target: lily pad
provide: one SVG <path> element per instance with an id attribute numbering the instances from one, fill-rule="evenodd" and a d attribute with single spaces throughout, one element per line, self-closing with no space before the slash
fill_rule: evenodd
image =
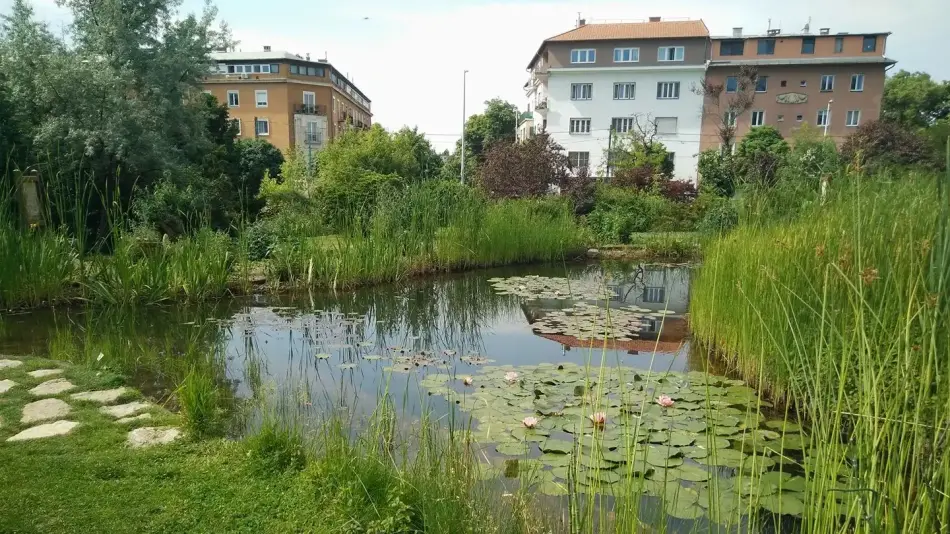
<path id="1" fill-rule="evenodd" d="M 565 440 L 553 439 L 550 438 L 540 443 L 540 450 L 546 453 L 552 453 L 569 454 L 573 449 L 573 443 Z"/>
<path id="2" fill-rule="evenodd" d="M 804 511 L 804 504 L 801 498 L 802 494 L 787 492 L 783 492 L 758 499 L 759 505 L 771 512 L 778 514 L 797 516 L 801 516 Z"/>

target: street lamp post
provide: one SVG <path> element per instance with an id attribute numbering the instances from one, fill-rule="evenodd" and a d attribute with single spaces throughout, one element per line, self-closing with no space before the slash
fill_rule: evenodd
<path id="1" fill-rule="evenodd" d="M 461 150 L 461 165 L 460 182 L 464 185 L 465 179 L 465 155 L 466 151 L 465 140 L 466 106 L 466 92 L 467 76 L 468 70 L 464 70 L 463 75 L 463 94 L 462 105 L 463 109 L 462 126 L 462 134 L 460 146 Z"/>

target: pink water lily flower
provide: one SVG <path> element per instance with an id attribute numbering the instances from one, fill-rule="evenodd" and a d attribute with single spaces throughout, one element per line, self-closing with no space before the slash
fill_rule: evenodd
<path id="1" fill-rule="evenodd" d="M 595 412 L 589 416 L 590 420 L 597 426 L 601 427 L 605 425 L 607 416 L 605 412 Z"/>
<path id="2" fill-rule="evenodd" d="M 518 377 L 518 373 L 516 372 L 507 372 L 505 375 L 505 380 L 510 383 L 514 382 L 516 381 Z"/>
<path id="3" fill-rule="evenodd" d="M 670 407 L 674 405 L 674 402 L 672 398 L 666 395 L 662 395 L 658 397 L 656 402 L 661 406 L 666 407 Z"/>
<path id="4" fill-rule="evenodd" d="M 464 385 L 467 386 L 471 386 L 473 382 L 473 378 L 470 376 L 464 376 L 462 380 Z"/>
<path id="5" fill-rule="evenodd" d="M 530 416 L 524 418 L 522 422 L 525 427 L 529 429 L 533 429 L 537 425 L 539 421 L 537 418 Z"/>

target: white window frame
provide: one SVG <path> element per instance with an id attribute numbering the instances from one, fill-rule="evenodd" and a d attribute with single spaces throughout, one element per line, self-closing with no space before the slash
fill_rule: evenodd
<path id="1" fill-rule="evenodd" d="M 232 124 L 236 124 L 237 126 L 237 135 L 240 136 L 242 135 L 242 122 L 240 118 L 233 118 L 229 119 Z"/>
<path id="2" fill-rule="evenodd" d="M 227 90 L 228 108 L 236 108 L 240 106 L 240 99 L 238 90 Z M 232 105 L 231 102 L 231 98 L 232 94 L 235 97 L 234 100 L 236 103 Z"/>
<path id="3" fill-rule="evenodd" d="M 833 92 L 834 88 L 835 80 L 835 75 L 821 75 L 820 84 L 820 92 Z"/>
<path id="4" fill-rule="evenodd" d="M 615 132 L 620 133 L 626 133 L 630 131 L 633 127 L 635 123 L 635 119 L 632 117 L 615 117 L 611 119 L 611 126 Z"/>
<path id="5" fill-rule="evenodd" d="M 596 49 L 589 48 L 587 49 L 571 49 L 571 64 L 589 64 L 596 63 Z"/>
<path id="6" fill-rule="evenodd" d="M 765 110 L 752 110 L 750 118 L 750 126 L 754 128 L 755 127 L 763 126 L 765 123 Z M 760 120 L 758 124 L 755 123 L 756 114 L 759 114 Z"/>
<path id="7" fill-rule="evenodd" d="M 570 100 L 592 100 L 593 87 L 593 83 L 571 83 L 571 89 Z M 584 94 L 586 91 L 586 98 Z"/>
<path id="8" fill-rule="evenodd" d="M 657 61 L 661 62 L 680 62 L 685 60 L 685 47 L 681 46 L 666 46 L 662 47 L 658 47 Z M 673 59 L 669 59 L 671 49 L 673 52 Z"/>
<path id="9" fill-rule="evenodd" d="M 848 110 L 846 113 L 846 127 L 858 127 L 860 124 L 861 110 Z"/>
<path id="10" fill-rule="evenodd" d="M 315 92 L 307 91 L 303 91 L 303 95 L 302 97 L 304 106 L 310 106 L 316 108 L 316 96 Z M 311 101 L 308 105 L 308 96 Z"/>
<path id="11" fill-rule="evenodd" d="M 613 58 L 614 63 L 634 63 L 639 62 L 639 47 L 620 47 L 614 49 Z M 623 59 L 625 52 L 628 56 L 628 59 Z"/>
<path id="12" fill-rule="evenodd" d="M 768 89 L 768 82 L 769 76 L 758 76 L 756 79 L 755 93 L 767 93 Z M 764 82 L 764 88 L 760 90 L 759 87 L 760 82 Z"/>
<path id="13" fill-rule="evenodd" d="M 851 83 L 850 88 L 851 92 L 863 92 L 864 88 L 865 76 L 863 73 L 856 73 L 851 75 Z M 856 84 L 856 80 L 860 82 L 860 85 Z"/>
<path id="14" fill-rule="evenodd" d="M 589 168 L 590 164 L 590 151 L 569 151 L 568 154 L 569 161 L 574 169 Z M 581 165 L 582 154 L 584 156 L 585 164 Z M 572 155 L 576 155 L 576 164 L 572 159 Z"/>
<path id="15" fill-rule="evenodd" d="M 661 81 L 657 83 L 657 99 L 670 100 L 679 99 L 680 95 L 680 82 L 676 81 Z"/>
<path id="16" fill-rule="evenodd" d="M 733 111 L 726 111 L 725 116 L 724 114 L 723 120 L 724 124 L 729 127 L 736 127 L 737 123 L 738 116 L 737 112 Z"/>
<path id="17" fill-rule="evenodd" d="M 254 127 L 255 136 L 261 137 L 262 136 L 269 136 L 270 134 L 269 123 L 269 119 L 267 118 L 256 117 Z M 267 125 L 265 127 L 266 132 L 262 133 L 260 132 L 258 126 L 259 123 Z"/>
<path id="18" fill-rule="evenodd" d="M 255 102 L 256 108 L 267 108 L 269 103 L 268 94 L 268 90 L 255 90 Z M 263 95 L 263 105 L 261 104 L 262 100 L 261 99 L 261 95 Z"/>
<path id="19" fill-rule="evenodd" d="M 613 99 L 616 100 L 634 100 L 636 96 L 636 82 L 614 82 Z M 620 89 L 618 94 L 618 88 Z"/>
<path id="20" fill-rule="evenodd" d="M 678 117 L 654 117 L 654 123 L 656 130 L 657 135 L 677 135 L 678 131 Z M 674 121 L 674 127 L 672 132 L 660 130 L 660 120 L 670 120 Z"/>
<path id="21" fill-rule="evenodd" d="M 570 135 L 589 135 L 591 132 L 591 118 L 570 118 L 569 123 L 569 131 Z"/>
<path id="22" fill-rule="evenodd" d="M 320 123 L 316 121 L 313 121 L 305 123 L 305 135 L 306 143 L 311 145 L 316 144 L 322 144 L 322 137 L 321 132 L 319 127 Z"/>
<path id="23" fill-rule="evenodd" d="M 817 111 L 816 120 L 816 126 L 823 127 L 827 124 L 828 118 L 828 109 L 821 109 Z"/>

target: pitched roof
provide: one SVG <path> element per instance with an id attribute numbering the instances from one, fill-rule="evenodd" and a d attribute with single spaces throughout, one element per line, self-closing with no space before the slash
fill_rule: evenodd
<path id="1" fill-rule="evenodd" d="M 577 41 L 623 39 L 693 38 L 708 37 L 710 32 L 702 20 L 687 20 L 685 21 L 670 21 L 621 23 L 586 24 L 545 40 L 550 42 L 565 41 Z"/>

